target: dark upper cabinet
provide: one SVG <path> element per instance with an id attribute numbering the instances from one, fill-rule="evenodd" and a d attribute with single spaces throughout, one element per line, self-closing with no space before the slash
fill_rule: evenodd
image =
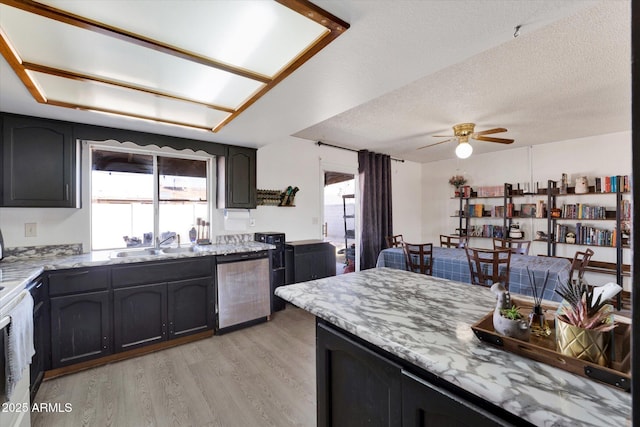
<path id="1" fill-rule="evenodd" d="M 231 146 L 227 146 L 224 158 L 220 158 L 218 162 L 218 187 L 217 204 L 218 208 L 240 208 L 251 209 L 256 208 L 256 150 L 251 148 Z"/>
<path id="2" fill-rule="evenodd" d="M 316 334 L 317 351 L 316 355 L 317 371 L 317 427 L 362 426 L 401 426 L 402 397 L 401 392 L 401 367 L 380 356 L 345 336 L 318 323 Z"/>
<path id="3" fill-rule="evenodd" d="M 71 124 L 43 119 L 5 114 L 2 118 L 2 207 L 80 207 L 80 195 L 77 189 L 79 182 L 77 171 L 79 167 L 77 160 L 78 151 Z"/>
<path id="4" fill-rule="evenodd" d="M 51 352 L 52 368 L 56 368 L 86 361 L 107 355 L 112 353 L 111 338 L 111 308 L 108 291 L 100 291 L 50 298 L 51 322 Z"/>

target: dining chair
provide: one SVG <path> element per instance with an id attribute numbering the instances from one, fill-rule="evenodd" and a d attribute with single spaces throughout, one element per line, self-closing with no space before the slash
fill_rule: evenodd
<path id="1" fill-rule="evenodd" d="M 418 273 L 432 275 L 433 267 L 433 243 L 415 244 L 408 243 L 403 241 L 402 245 L 405 256 L 407 270 Z"/>
<path id="2" fill-rule="evenodd" d="M 510 262 L 512 253 L 510 248 L 496 249 L 473 248 L 466 246 L 465 250 L 467 257 L 470 271 L 471 283 L 475 285 L 490 286 L 495 283 L 501 282 L 508 291 L 509 285 Z"/>
<path id="3" fill-rule="evenodd" d="M 524 240 L 506 239 L 494 237 L 493 240 L 493 245 L 494 249 L 502 249 L 507 248 L 511 250 L 512 254 L 528 255 L 531 242 L 530 240 Z"/>
<path id="4" fill-rule="evenodd" d="M 440 235 L 440 247 L 455 248 L 464 248 L 466 245 L 468 240 L 467 236 L 449 235 Z"/>
<path id="5" fill-rule="evenodd" d="M 588 248 L 584 251 L 577 251 L 574 256 L 571 266 L 569 274 L 569 279 L 573 281 L 573 275 L 576 270 L 578 273 L 578 279 L 582 279 L 584 275 L 585 270 L 588 265 L 591 258 L 594 254 L 594 251 Z"/>
<path id="6" fill-rule="evenodd" d="M 389 248 L 401 247 L 402 245 L 403 239 L 403 235 L 401 234 L 397 234 L 399 235 L 387 236 L 385 238 L 388 249 Z"/>

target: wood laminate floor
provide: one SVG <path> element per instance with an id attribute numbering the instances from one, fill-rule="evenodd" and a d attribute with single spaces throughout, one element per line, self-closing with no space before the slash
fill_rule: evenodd
<path id="1" fill-rule="evenodd" d="M 315 351 L 315 330 L 314 317 L 303 310 L 288 305 L 286 309 L 274 314 L 271 321 L 237 331 L 131 359 L 46 381 L 41 386 L 34 403 L 58 404 L 58 412 L 31 413 L 32 426 L 115 426 L 120 427 L 163 426 L 316 426 Z M 71 412 L 63 412 L 65 404 L 71 404 Z"/>

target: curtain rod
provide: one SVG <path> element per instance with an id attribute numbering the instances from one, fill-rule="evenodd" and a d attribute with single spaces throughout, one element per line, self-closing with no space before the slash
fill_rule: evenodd
<path id="1" fill-rule="evenodd" d="M 318 141 L 315 143 L 319 146 L 326 146 L 338 149 L 345 150 L 353 152 L 356 152 L 361 151 L 355 149 L 344 147 L 337 146 L 332 144 L 321 142 L 323 141 Z M 403 163 L 406 161 L 402 159 L 398 159 L 391 157 L 391 160 Z"/>

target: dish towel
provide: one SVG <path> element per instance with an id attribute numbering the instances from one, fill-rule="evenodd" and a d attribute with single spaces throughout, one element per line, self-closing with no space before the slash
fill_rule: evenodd
<path id="1" fill-rule="evenodd" d="M 5 330 L 7 334 L 5 345 L 6 364 L 5 368 L 6 374 L 6 396 L 7 400 L 10 398 L 15 386 L 21 378 L 24 370 L 30 364 L 35 351 L 33 343 L 33 308 L 34 304 L 33 299 L 28 291 L 24 291 L 17 297 L 18 301 L 16 305 L 8 311 L 11 321 L 9 325 Z"/>

